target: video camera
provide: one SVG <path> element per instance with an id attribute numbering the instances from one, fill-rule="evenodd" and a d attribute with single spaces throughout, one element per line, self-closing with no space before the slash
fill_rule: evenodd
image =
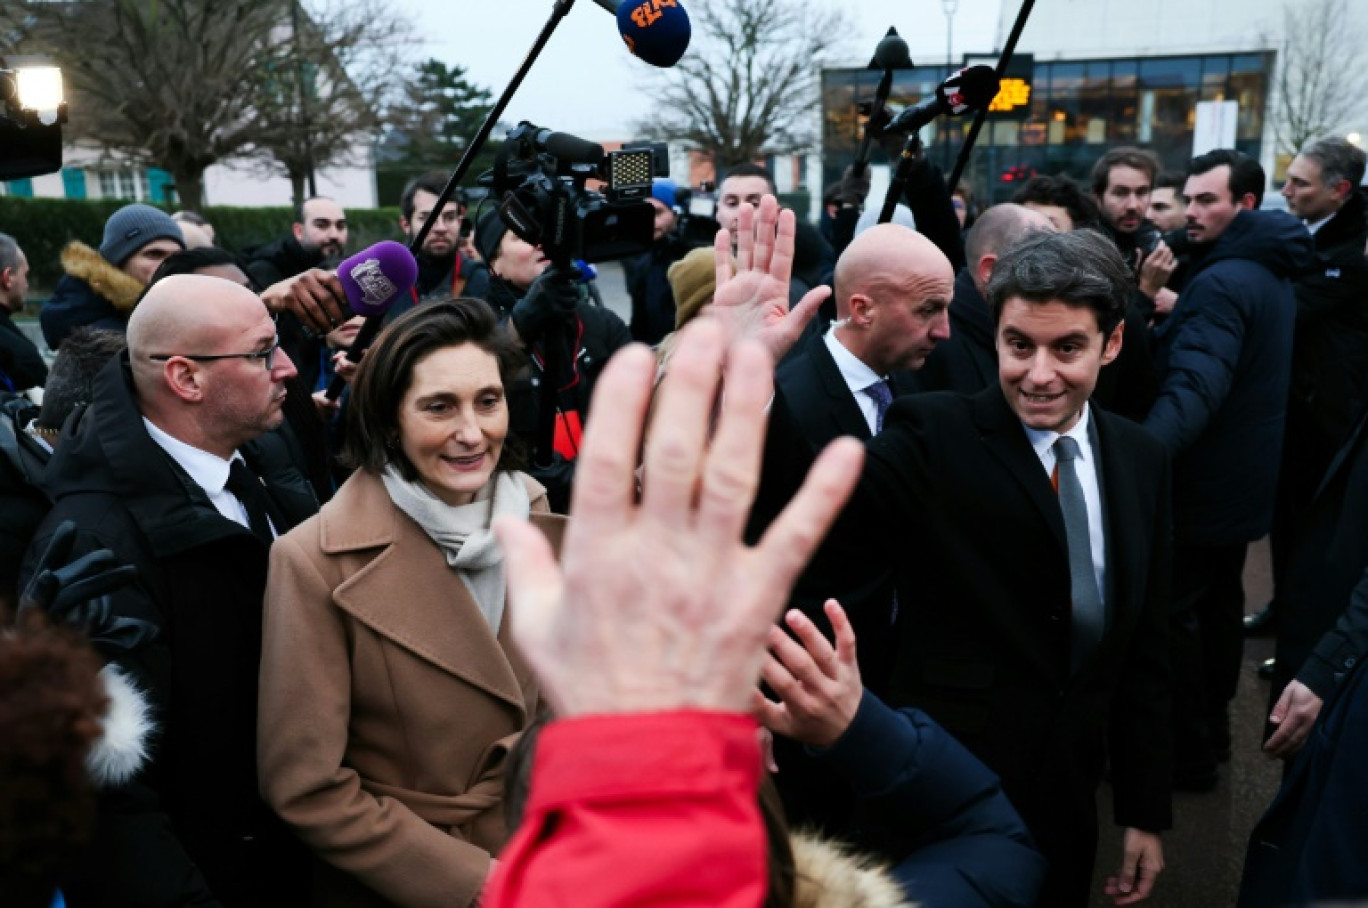
<path id="1" fill-rule="evenodd" d="M 654 210 L 648 201 L 654 177 L 669 176 L 668 149 L 664 143 L 632 143 L 608 153 L 599 145 L 568 134 L 545 130 L 525 121 L 508 132 L 491 171 L 481 176 L 479 182 L 490 187 L 500 214 L 511 231 L 530 244 L 540 247 L 552 264 L 567 265 L 572 261 L 599 262 L 647 252 L 653 242 Z M 590 179 L 603 182 L 602 192 L 587 187 Z"/>

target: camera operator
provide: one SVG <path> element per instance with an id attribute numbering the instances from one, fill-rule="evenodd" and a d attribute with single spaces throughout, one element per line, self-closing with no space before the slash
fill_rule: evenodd
<path id="1" fill-rule="evenodd" d="M 496 210 L 482 216 L 475 231 L 476 247 L 489 269 L 488 291 L 484 297 L 508 323 L 511 332 L 530 357 L 530 382 L 514 386 L 510 395 L 511 431 L 527 443 L 533 462 L 528 472 L 547 489 L 552 511 L 566 513 L 582 427 L 596 379 L 612 354 L 632 341 L 628 328 L 614 312 L 590 302 L 590 288 L 573 268 L 554 267 L 539 247 L 534 247 L 510 231 Z M 553 381 L 557 390 L 553 452 L 535 450 L 534 440 L 543 421 L 541 389 L 542 381 Z M 547 375 L 548 360 L 554 374 Z"/>
<path id="2" fill-rule="evenodd" d="M 399 223 L 406 240 L 410 242 L 430 219 L 434 222 L 416 256 L 419 268 L 417 284 L 412 298 L 397 300 L 385 314 L 386 325 L 421 301 L 468 296 L 483 299 L 488 298 L 488 273 L 481 263 L 461 251 L 461 232 L 467 216 L 467 198 L 463 190 L 457 190 L 453 198 L 444 204 L 439 214 L 434 212 L 435 204 L 445 186 L 447 176 L 439 172 L 429 172 L 409 181 L 401 195 Z"/>
<path id="3" fill-rule="evenodd" d="M 671 265 L 700 244 L 692 241 L 682 229 L 681 213 L 686 203 L 681 197 L 688 190 L 679 191 L 672 179 L 655 178 L 652 185 L 652 196 L 647 200 L 655 211 L 653 245 L 645 254 L 622 261 L 627 287 L 632 302 L 631 333 L 633 340 L 654 346 L 675 328 L 676 304 L 667 275 Z"/>

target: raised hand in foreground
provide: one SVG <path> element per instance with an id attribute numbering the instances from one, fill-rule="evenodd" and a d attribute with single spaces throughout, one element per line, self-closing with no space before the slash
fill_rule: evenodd
<path id="1" fill-rule="evenodd" d="M 712 317 L 724 326 L 729 344 L 748 339 L 759 342 L 777 362 L 788 352 L 831 291 L 829 287 L 820 286 L 810 291 L 790 309 L 789 296 L 797 221 L 792 210 L 781 210 L 773 195 L 762 197 L 758 212 L 748 204 L 740 205 L 736 233 L 736 272 L 732 274 L 731 249 L 733 238 L 727 229 L 719 230 L 715 238 L 716 289 L 711 310 Z"/>
<path id="2" fill-rule="evenodd" d="M 544 694 L 559 716 L 695 709 L 741 713 L 750 711 L 771 628 L 795 580 L 850 493 L 861 467 L 863 448 L 851 438 L 833 443 L 817 460 L 801 490 L 754 549 L 743 544 L 742 533 L 758 481 L 767 402 L 771 398 L 773 361 L 759 343 L 744 340 L 729 350 L 726 333 L 715 320 L 701 320 L 686 326 L 657 400 L 654 425 L 645 449 L 645 486 L 639 505 L 635 500 L 635 469 L 655 373 L 655 358 L 644 346 L 632 346 L 619 353 L 602 373 L 579 457 L 570 524 L 563 545 L 563 565 L 557 565 L 547 541 L 530 524 L 501 520 L 495 528 L 506 551 L 512 635 L 542 683 Z M 708 435 L 725 359 L 727 380 L 714 434 Z"/>

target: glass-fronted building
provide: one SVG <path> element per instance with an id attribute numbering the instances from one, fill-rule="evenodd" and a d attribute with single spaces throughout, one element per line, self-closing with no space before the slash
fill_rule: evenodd
<path id="1" fill-rule="evenodd" d="M 1259 52 L 1072 60 L 1036 60 L 1018 73 L 1029 83 L 1029 95 L 1014 112 L 990 114 L 978 138 L 965 177 L 985 204 L 1008 199 L 1020 181 L 1034 174 L 1068 174 L 1085 183 L 1094 161 L 1109 148 L 1121 145 L 1139 145 L 1157 152 L 1166 168 L 1181 169 L 1191 157 L 1198 102 L 1236 101 L 1235 147 L 1257 159 L 1262 158 L 1266 107 L 1275 54 Z M 856 105 L 872 100 L 881 73 L 866 69 L 831 69 L 822 73 L 823 186 L 830 186 L 857 154 L 862 128 Z M 956 119 L 940 118 L 921 133 L 929 155 L 948 172 L 974 120 L 968 116 Z M 928 95 L 948 76 L 948 66 L 921 66 L 896 73 L 889 101 L 901 105 L 914 104 Z M 883 151 L 875 150 L 873 163 L 888 163 Z"/>

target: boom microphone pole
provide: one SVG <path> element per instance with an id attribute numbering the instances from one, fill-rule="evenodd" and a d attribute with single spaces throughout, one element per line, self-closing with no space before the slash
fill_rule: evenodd
<path id="1" fill-rule="evenodd" d="M 869 68 L 884 70 L 876 89 L 875 96 L 870 109 L 859 151 L 851 167 L 851 175 L 858 176 L 863 173 L 868 164 L 875 135 L 882 131 L 882 121 L 895 69 L 910 68 L 912 64 L 906 42 L 899 36 L 894 27 L 890 27 L 884 38 L 879 42 Z"/>
<path id="2" fill-rule="evenodd" d="M 571 10 L 575 0 L 556 0 L 550 17 L 535 41 L 527 56 L 486 117 L 474 137 L 467 146 L 454 171 L 432 207 L 433 215 L 426 220 L 409 244 L 409 250 L 416 258 L 426 238 L 446 203 L 451 200 L 459 184 L 471 166 L 475 157 L 483 147 L 504 111 L 561 21 Z"/>
<path id="3" fill-rule="evenodd" d="M 970 155 L 987 116 L 988 110 L 986 105 L 977 115 L 962 147 L 948 182 L 949 189 L 953 193 L 967 165 Z M 1005 75 L 1017 44 L 1034 5 L 1035 0 L 1023 0 L 1019 13 L 1006 43 L 996 70 L 999 79 Z"/>

